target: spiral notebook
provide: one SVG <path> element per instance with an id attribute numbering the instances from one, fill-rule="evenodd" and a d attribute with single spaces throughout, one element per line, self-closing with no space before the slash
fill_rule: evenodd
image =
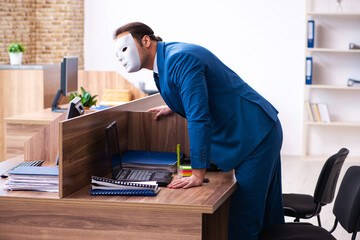
<path id="1" fill-rule="evenodd" d="M 90 193 L 92 195 L 131 195 L 152 196 L 156 196 L 161 189 L 155 181 L 134 182 L 115 180 L 96 176 L 92 176 L 91 182 L 92 186 Z"/>
<path id="2" fill-rule="evenodd" d="M 92 189 L 88 192 L 92 195 L 107 195 L 126 196 L 155 196 L 158 194 L 151 189 L 128 189 L 110 190 L 106 190 L 96 189 L 92 190 Z"/>

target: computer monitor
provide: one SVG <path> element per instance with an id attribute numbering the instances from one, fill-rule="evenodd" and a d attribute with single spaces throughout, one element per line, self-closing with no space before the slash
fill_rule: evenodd
<path id="1" fill-rule="evenodd" d="M 62 62 L 61 65 L 61 77 L 60 88 L 57 93 L 53 101 L 52 106 L 52 111 L 57 112 L 64 112 L 67 110 L 66 109 L 58 107 L 59 101 L 60 101 L 62 96 L 68 96 L 71 94 L 69 93 L 77 92 L 78 86 L 78 57 L 64 57 Z"/>

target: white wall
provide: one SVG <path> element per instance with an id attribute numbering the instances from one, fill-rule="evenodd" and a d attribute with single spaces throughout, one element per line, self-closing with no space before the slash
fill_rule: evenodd
<path id="1" fill-rule="evenodd" d="M 85 70 L 117 71 L 130 81 L 136 84 L 140 81 L 146 82 L 146 88 L 150 89 L 154 88 L 152 73 L 147 70 L 142 70 L 138 73 L 129 74 L 124 71 L 115 59 L 114 44 L 112 37 L 115 29 L 128 22 L 139 21 L 148 24 L 165 42 L 178 41 L 196 43 L 209 49 L 275 106 L 280 111 L 279 116 L 283 124 L 284 138 L 282 154 L 287 155 L 302 155 L 303 86 L 304 79 L 305 39 L 305 0 L 290 1 L 286 0 L 254 0 L 250 1 L 240 0 L 186 0 L 178 1 L 158 0 L 150 1 L 140 0 L 134 1 L 112 0 L 85 0 Z"/>

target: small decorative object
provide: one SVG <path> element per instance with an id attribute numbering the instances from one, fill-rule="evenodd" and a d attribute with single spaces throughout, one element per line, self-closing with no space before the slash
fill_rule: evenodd
<path id="1" fill-rule="evenodd" d="M 350 50 L 355 49 L 360 49 L 360 45 L 358 44 L 353 43 L 349 43 L 349 48 Z"/>
<path id="2" fill-rule="evenodd" d="M 76 97 L 80 97 L 82 105 L 86 108 L 90 108 L 91 106 L 96 105 L 97 100 L 94 100 L 98 95 L 91 96 L 90 92 L 86 92 L 86 91 L 82 86 L 81 88 L 82 94 L 74 93 L 72 93 L 71 92 L 69 101 L 70 101 Z"/>
<path id="3" fill-rule="evenodd" d="M 23 52 L 25 51 L 25 49 L 21 43 L 18 43 L 14 42 L 8 46 L 8 49 L 10 60 L 11 65 L 21 65 Z"/>
<path id="4" fill-rule="evenodd" d="M 337 0 L 336 11 L 336 12 L 341 13 L 343 12 L 343 8 L 341 2 L 343 1 L 341 0 Z"/>

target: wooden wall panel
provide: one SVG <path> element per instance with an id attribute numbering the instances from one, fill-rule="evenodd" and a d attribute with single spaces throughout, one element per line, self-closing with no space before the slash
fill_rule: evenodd
<path id="1" fill-rule="evenodd" d="M 128 149 L 135 150 L 160 151 L 169 152 L 176 152 L 176 145 L 179 144 L 181 145 L 183 150 L 187 149 L 187 145 L 185 143 L 186 136 L 185 132 L 187 132 L 186 121 L 187 120 L 176 114 L 166 117 L 160 119 L 156 121 L 153 119 L 156 113 L 143 113 L 129 112 L 129 119 L 128 140 L 129 142 Z"/>
<path id="2" fill-rule="evenodd" d="M 5 143 L 6 129 L 4 120 L 3 120 L 5 116 L 4 115 L 4 110 L 3 110 L 5 106 L 2 106 L 0 110 L 0 162 L 5 160 L 6 158 L 6 145 Z M 5 81 L 3 71 L 0 71 L 0 101 L 3 102 L 4 100 L 4 87 Z"/>
<path id="3" fill-rule="evenodd" d="M 5 80 L 3 87 L 3 100 L 2 104 L 5 106 L 4 111 L 4 117 L 7 117 L 25 113 L 34 112 L 32 111 L 42 110 L 44 105 L 43 98 L 44 93 L 43 82 L 43 70 L 1 70 L 2 75 L 0 77 Z"/>

